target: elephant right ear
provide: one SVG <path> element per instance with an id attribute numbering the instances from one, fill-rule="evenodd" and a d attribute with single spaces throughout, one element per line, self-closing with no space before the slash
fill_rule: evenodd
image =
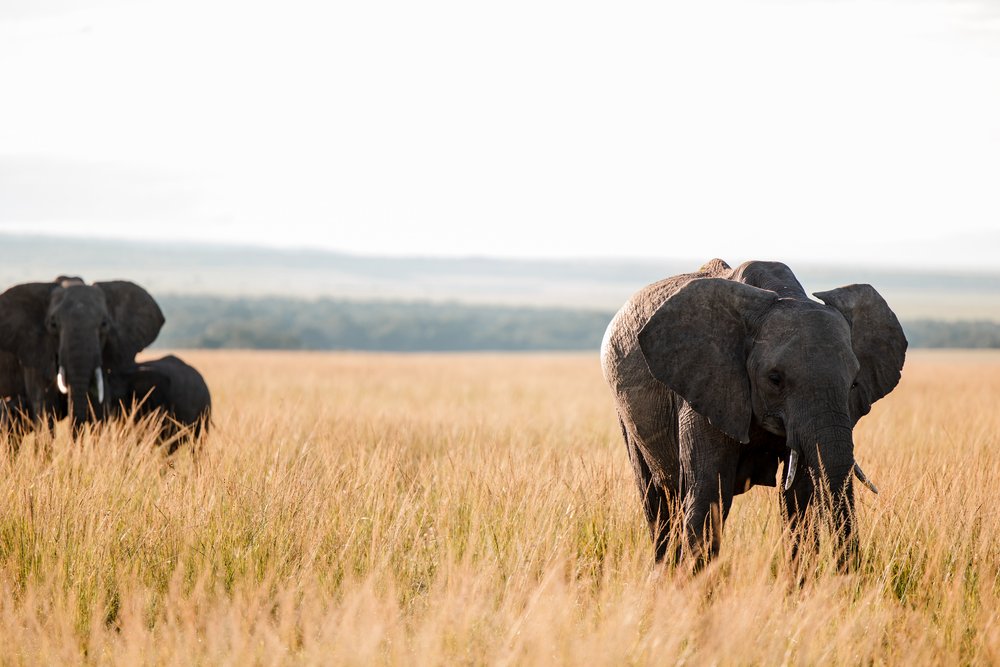
<path id="1" fill-rule="evenodd" d="M 748 443 L 752 412 L 750 383 L 746 367 L 748 352 L 752 343 L 750 323 L 760 316 L 779 299 L 776 293 L 726 279 L 709 278 L 693 280 L 676 292 L 657 310 L 638 335 L 639 345 L 652 375 L 687 401 L 696 412 L 708 418 L 711 424 L 739 442 Z"/>
<path id="2" fill-rule="evenodd" d="M 0 295 L 0 350 L 15 354 L 23 365 L 34 368 L 44 368 L 49 364 L 54 363 L 55 353 L 54 346 L 48 344 L 50 339 L 45 324 L 52 292 L 58 286 L 54 283 L 26 283 L 11 287 Z"/>
<path id="3" fill-rule="evenodd" d="M 872 404 L 889 393 L 899 382 L 908 344 L 899 321 L 885 300 L 870 284 L 854 284 L 832 290 L 814 293 L 817 298 L 840 311 L 851 327 L 852 348 L 861 366 L 857 380 L 858 384 L 851 396 L 851 407 L 852 419 L 856 422 L 870 411 Z"/>
<path id="4" fill-rule="evenodd" d="M 129 281 L 94 282 L 94 286 L 104 292 L 109 310 L 114 324 L 105 347 L 105 362 L 115 367 L 121 367 L 133 363 L 136 354 L 152 343 L 159 333 L 165 321 L 163 314 L 155 300 L 145 289 Z"/>

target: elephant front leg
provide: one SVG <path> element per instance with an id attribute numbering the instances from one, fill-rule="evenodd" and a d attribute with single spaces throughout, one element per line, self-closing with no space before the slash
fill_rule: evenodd
<path id="1" fill-rule="evenodd" d="M 731 508 L 739 455 L 738 444 L 709 423 L 707 419 L 685 406 L 680 415 L 680 450 L 684 511 L 684 542 L 685 554 L 691 561 L 696 572 L 719 553 L 725 521 Z"/>

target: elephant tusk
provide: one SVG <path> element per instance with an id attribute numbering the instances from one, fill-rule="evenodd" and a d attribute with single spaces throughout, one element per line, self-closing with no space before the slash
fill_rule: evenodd
<path id="1" fill-rule="evenodd" d="M 64 368 L 60 365 L 58 372 L 56 380 L 57 380 L 57 387 L 60 392 L 65 395 L 69 394 L 67 385 L 65 379 L 65 373 Z"/>
<path id="2" fill-rule="evenodd" d="M 866 475 L 856 462 L 853 469 L 854 474 L 862 484 L 863 484 L 871 491 L 878 496 L 879 492 L 877 487 Z"/>
<path id="3" fill-rule="evenodd" d="M 103 404 L 105 391 L 104 388 L 104 382 L 102 370 L 99 366 L 95 371 L 95 377 L 98 401 L 98 403 Z"/>
<path id="4" fill-rule="evenodd" d="M 797 469 L 799 455 L 797 450 L 791 448 L 788 461 L 786 479 L 784 489 L 786 492 L 790 489 L 795 480 Z"/>

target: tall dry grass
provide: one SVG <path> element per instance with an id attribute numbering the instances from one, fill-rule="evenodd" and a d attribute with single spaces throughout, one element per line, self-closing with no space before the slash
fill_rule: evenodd
<path id="1" fill-rule="evenodd" d="M 857 453 L 882 495 L 858 494 L 863 563 L 855 574 L 838 575 L 826 550 L 801 584 L 786 562 L 775 489 L 758 488 L 738 498 L 727 526 L 722 557 L 701 575 L 654 567 L 636 492 L 596 356 L 410 356 L 232 353 L 184 353 L 205 372 L 215 395 L 215 428 L 196 457 L 189 448 L 168 459 L 154 446 L 149 428 L 110 424 L 71 443 L 63 425 L 49 447 L 29 437 L 17 458 L 0 460 L 0 664 L 646 664 L 987 664 L 1000 662 L 1000 354 L 911 353 L 901 385 L 856 429 Z"/>

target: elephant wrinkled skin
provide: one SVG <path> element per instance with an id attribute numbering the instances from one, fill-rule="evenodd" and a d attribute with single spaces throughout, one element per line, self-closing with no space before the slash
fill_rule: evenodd
<path id="1" fill-rule="evenodd" d="M 696 567 L 719 552 L 724 522 L 734 497 L 755 485 L 774 486 L 779 463 L 784 463 L 783 513 L 794 529 L 807 508 L 820 497 L 818 481 L 828 482 L 830 493 L 826 507 L 841 540 L 841 565 L 847 565 L 858 549 L 854 518 L 853 475 L 870 486 L 854 459 L 853 427 L 877 400 L 889 393 L 899 381 L 907 344 L 898 320 L 871 285 L 851 285 L 815 295 L 823 304 L 809 298 L 789 268 L 782 263 L 750 261 L 734 270 L 717 258 L 694 273 L 671 277 L 640 290 L 621 308 L 608 327 L 601 351 L 603 373 L 614 395 L 627 450 L 642 497 L 657 562 L 666 558 L 672 524 L 683 533 L 672 559 L 691 556 Z"/>

